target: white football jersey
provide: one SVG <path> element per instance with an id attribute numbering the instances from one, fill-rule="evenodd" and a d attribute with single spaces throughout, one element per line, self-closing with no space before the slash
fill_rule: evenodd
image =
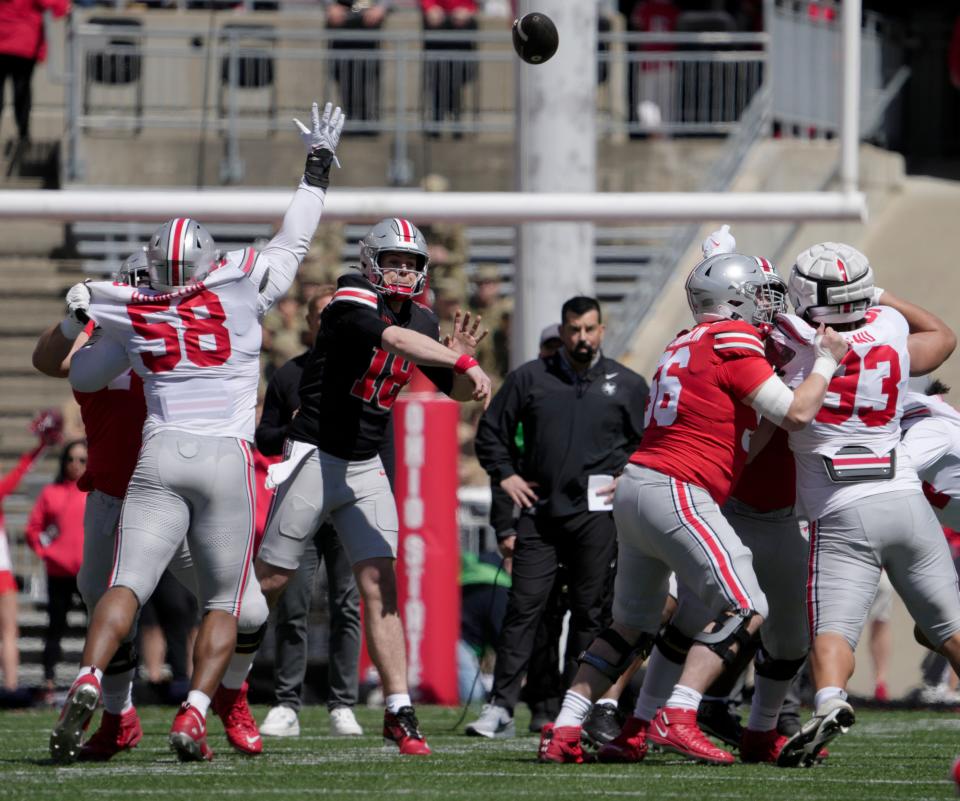
<path id="1" fill-rule="evenodd" d="M 920 483 L 909 459 L 900 452 L 900 424 L 910 371 L 910 362 L 907 347 L 908 323 L 894 308 L 879 306 L 867 310 L 867 323 L 859 329 L 840 333 L 851 347 L 830 383 L 823 407 L 810 425 L 789 435 L 790 446 L 796 456 L 798 504 L 808 519 L 815 520 L 852 502 L 881 493 L 903 490 L 920 491 Z M 770 336 L 788 360 L 783 366 L 784 380 L 792 387 L 798 386 L 809 373 L 815 360 L 814 339 L 817 331 L 795 315 L 778 315 L 776 328 Z M 896 451 L 894 478 L 879 480 L 834 481 L 828 471 L 824 458 L 834 460 L 846 469 L 869 469 L 888 462 L 892 451 Z M 851 446 L 861 449 L 861 455 L 839 452 Z"/>
<path id="2" fill-rule="evenodd" d="M 924 485 L 924 491 L 942 524 L 954 529 L 960 529 L 960 412 L 937 396 L 929 396 L 915 392 L 908 392 L 902 424 L 904 429 L 903 446 Z"/>
<path id="3" fill-rule="evenodd" d="M 105 282 L 88 283 L 92 297 L 89 314 L 103 330 L 105 336 L 122 344 L 133 368 L 143 380 L 147 409 L 143 440 L 159 429 L 173 429 L 211 436 L 228 436 L 253 441 L 260 363 L 262 305 L 259 289 L 269 262 L 249 249 L 228 253 L 221 264 L 201 282 L 168 293 Z"/>

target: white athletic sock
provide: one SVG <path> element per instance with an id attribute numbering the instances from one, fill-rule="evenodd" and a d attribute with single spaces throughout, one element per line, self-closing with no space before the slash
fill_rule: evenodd
<path id="1" fill-rule="evenodd" d="M 96 678 L 98 682 L 102 683 L 103 677 L 103 671 L 91 665 L 92 666 L 82 666 L 74 683 L 82 677 L 92 673 Z"/>
<path id="2" fill-rule="evenodd" d="M 220 684 L 225 688 L 235 690 L 240 688 L 245 680 L 251 666 L 255 653 L 235 653 L 232 656 Z"/>
<path id="3" fill-rule="evenodd" d="M 702 697 L 701 693 L 693 689 L 677 683 L 665 706 L 696 711 L 699 707 Z"/>
<path id="4" fill-rule="evenodd" d="M 554 724 L 556 728 L 574 726 L 581 726 L 591 710 L 592 702 L 581 694 L 568 690 L 565 694 L 560 712 L 557 717 Z"/>
<path id="5" fill-rule="evenodd" d="M 618 700 L 610 698 L 602 698 L 596 702 L 596 706 L 610 706 L 616 708 L 618 705 Z"/>
<path id="6" fill-rule="evenodd" d="M 385 703 L 387 711 L 395 715 L 403 706 L 412 706 L 410 695 L 407 693 L 398 693 L 396 694 L 391 694 L 386 696 Z"/>
<path id="7" fill-rule="evenodd" d="M 840 687 L 832 686 L 827 686 L 816 692 L 814 705 L 815 713 L 822 707 L 824 703 L 833 698 L 837 697 L 845 701 L 848 697 L 846 691 Z"/>
<path id="8" fill-rule="evenodd" d="M 637 718 L 649 722 L 670 695 L 682 672 L 683 666 L 666 658 L 658 648 L 655 646 L 648 661 L 641 691 L 638 695 L 633 715 Z"/>
<path id="9" fill-rule="evenodd" d="M 205 719 L 211 703 L 210 697 L 198 690 L 191 690 L 188 694 L 187 703 L 196 709 L 202 716 Z"/>
<path id="10" fill-rule="evenodd" d="M 122 714 L 132 707 L 132 683 L 135 671 L 131 669 L 121 673 L 104 675 L 101 684 L 103 703 L 106 712 L 117 715 Z"/>
<path id="11" fill-rule="evenodd" d="M 769 731 L 776 728 L 781 707 L 791 684 L 793 679 L 783 680 L 778 680 L 767 677 L 755 675 L 755 688 L 748 720 L 747 728 L 756 731 Z"/>

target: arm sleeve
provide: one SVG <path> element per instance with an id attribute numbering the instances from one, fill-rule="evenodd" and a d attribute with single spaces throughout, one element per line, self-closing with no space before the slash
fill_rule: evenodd
<path id="1" fill-rule="evenodd" d="M 40 536 L 46 527 L 47 513 L 47 493 L 45 488 L 38 497 L 29 515 L 25 528 L 25 539 L 31 549 L 38 554 L 42 554 L 43 549 L 40 540 Z"/>
<path id="2" fill-rule="evenodd" d="M 627 446 L 631 454 L 639 444 L 643 436 L 645 412 L 649 396 L 649 388 L 644 377 L 638 376 L 636 386 L 631 394 L 626 411 L 625 423 L 627 439 Z"/>
<path id="3" fill-rule="evenodd" d="M 903 444 L 913 466 L 918 472 L 922 472 L 930 468 L 951 450 L 952 440 L 949 424 L 937 419 L 927 419 L 916 423 L 909 429 L 903 439 Z"/>
<path id="4" fill-rule="evenodd" d="M 475 451 L 481 465 L 486 471 L 493 482 L 497 483 L 517 473 L 517 453 L 514 438 L 521 410 L 522 398 L 522 390 L 516 372 L 509 374 L 480 420 L 475 441 Z"/>
<path id="5" fill-rule="evenodd" d="M 94 392 L 104 388 L 115 378 L 131 367 L 129 358 L 123 344 L 109 337 L 100 337 L 76 352 L 71 359 L 69 378 L 72 387 L 79 392 Z"/>
<path id="6" fill-rule="evenodd" d="M 515 507 L 514 503 L 507 493 L 502 489 L 496 481 L 491 481 L 491 504 L 489 518 L 491 527 L 493 528 L 498 540 L 502 539 L 515 532 Z"/>
<path id="7" fill-rule="evenodd" d="M 271 379 L 267 387 L 261 419 L 256 429 L 255 438 L 257 448 L 264 456 L 274 456 L 282 453 L 288 425 L 292 417 L 293 410 L 290 409 L 279 380 L 283 370 L 279 370 Z"/>
<path id="8" fill-rule="evenodd" d="M 280 229 L 260 253 L 258 269 L 254 270 L 254 279 L 259 283 L 265 280 L 260 291 L 258 307 L 261 317 L 290 289 L 299 267 L 308 250 L 322 214 L 326 190 L 310 186 L 301 181 L 292 201 L 286 212 Z"/>
<path id="9" fill-rule="evenodd" d="M 11 471 L 0 480 L 0 501 L 8 495 L 15 491 L 21 481 L 26 473 L 32 466 L 44 448 L 44 445 L 39 444 L 32 450 L 22 455 L 17 464 Z"/>

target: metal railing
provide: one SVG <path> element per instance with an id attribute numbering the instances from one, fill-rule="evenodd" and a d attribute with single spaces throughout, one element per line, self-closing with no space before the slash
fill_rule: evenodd
<path id="1" fill-rule="evenodd" d="M 225 151 L 220 177 L 225 184 L 242 182 L 244 171 L 239 142 L 287 129 L 291 115 L 302 113 L 303 97 L 337 97 L 349 112 L 351 133 L 392 138 L 388 182 L 402 186 L 412 181 L 411 143 L 444 136 L 482 136 L 511 139 L 515 121 L 514 77 L 517 63 L 508 31 L 423 32 L 418 30 L 351 31 L 323 29 L 319 20 L 295 29 L 261 23 L 257 17 L 233 18 L 210 14 L 207 29 L 147 26 L 136 16 L 75 19 L 68 24 L 65 66 L 67 124 L 66 178 L 72 181 L 83 180 L 83 139 L 100 131 L 138 136 L 142 131 L 179 130 L 195 137 L 222 137 Z M 607 86 L 597 95 L 601 134 L 609 136 L 729 134 L 762 82 L 766 55 L 764 34 L 644 34 L 615 32 L 601 35 L 597 58 Z"/>

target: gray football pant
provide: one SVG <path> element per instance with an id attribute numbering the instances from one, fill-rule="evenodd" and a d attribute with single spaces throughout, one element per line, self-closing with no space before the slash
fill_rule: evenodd
<path id="1" fill-rule="evenodd" d="M 254 469 L 249 444 L 235 438 L 203 436 L 164 429 L 145 440 L 122 508 L 115 559 L 108 586 L 126 586 L 134 592 L 141 605 L 150 597 L 162 573 L 186 544 L 193 559 L 199 605 L 205 611 L 219 610 L 240 617 L 246 592 L 257 581 L 251 581 L 255 517 Z M 265 600 L 256 586 L 257 601 L 265 606 Z"/>
<path id="2" fill-rule="evenodd" d="M 333 526 L 328 524 L 321 527 L 305 550 L 298 569 L 291 578 L 277 606 L 275 631 L 276 635 L 275 689 L 276 703 L 299 711 L 302 703 L 302 688 L 307 666 L 308 648 L 307 641 L 308 617 L 316 573 L 322 560 L 325 564 L 327 576 L 328 606 L 330 621 L 328 675 L 329 684 L 328 709 L 357 704 L 360 639 L 360 615 L 359 594 L 346 553 Z"/>
<path id="3" fill-rule="evenodd" d="M 123 503 L 122 499 L 94 490 L 88 495 L 84 518 L 84 541 L 82 565 L 78 577 L 78 589 L 90 615 L 107 588 L 107 584 L 113 565 L 117 528 Z M 238 631 L 242 633 L 255 633 L 266 621 L 268 610 L 255 576 L 251 573 L 246 584 L 238 624 Z M 195 598 L 199 595 L 193 562 L 185 543 L 167 567 L 170 572 Z M 132 641 L 135 635 L 135 626 L 124 641 Z"/>
<path id="4" fill-rule="evenodd" d="M 807 596 L 810 628 L 814 635 L 829 632 L 840 634 L 855 649 L 877 591 L 881 570 L 885 568 L 891 582 L 917 624 L 931 642 L 938 647 L 960 630 L 960 593 L 957 575 L 942 529 L 924 496 L 920 492 L 898 491 L 870 497 L 811 522 Z"/>
<path id="5" fill-rule="evenodd" d="M 351 564 L 374 558 L 396 558 L 399 524 L 395 499 L 379 455 L 364 461 L 351 461 L 338 458 L 314 448 L 294 470 L 293 474 L 278 487 L 272 504 L 258 558 L 268 565 L 289 570 L 297 569 L 308 542 L 323 523 L 332 521 Z"/>
<path id="6" fill-rule="evenodd" d="M 750 609 L 764 617 L 768 614 L 768 604 L 753 569 L 751 555 L 705 490 L 650 469 L 631 464 L 627 466 L 618 484 L 614 502 L 614 517 L 618 533 L 619 559 L 612 616 L 618 623 L 650 633 L 658 631 L 671 570 L 699 598 L 713 619 L 722 612 Z"/>

